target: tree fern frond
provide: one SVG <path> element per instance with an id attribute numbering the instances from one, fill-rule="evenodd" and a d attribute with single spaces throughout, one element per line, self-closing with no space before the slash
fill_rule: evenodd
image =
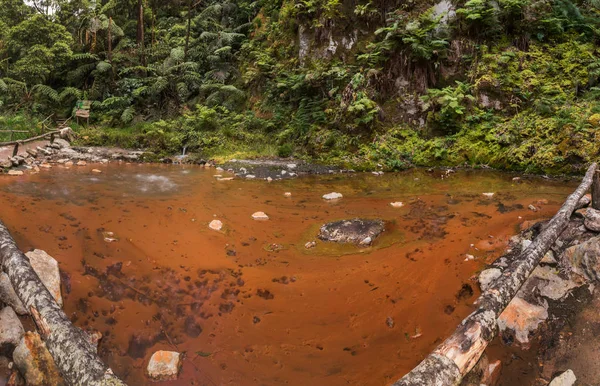
<path id="1" fill-rule="evenodd" d="M 58 92 L 49 86 L 41 84 L 37 84 L 32 87 L 32 91 L 39 95 L 40 95 L 47 98 L 48 99 L 53 102 L 58 102 L 59 100 L 59 96 Z"/>

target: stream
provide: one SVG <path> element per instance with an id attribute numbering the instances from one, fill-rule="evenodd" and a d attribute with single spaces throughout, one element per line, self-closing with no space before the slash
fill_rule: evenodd
<path id="1" fill-rule="evenodd" d="M 461 171 L 450 174 L 417 170 L 376 176 L 362 173 L 311 176 L 275 182 L 240 180 L 218 181 L 217 170 L 189 165 L 112 164 L 92 166 L 103 173 L 92 173 L 92 167 L 58 167 L 19 177 L 0 176 L 0 215 L 22 250 L 44 249 L 60 263 L 65 312 L 77 326 L 103 333 L 98 353 L 128 385 L 158 384 L 147 379 L 145 370 L 152 353 L 159 349 L 186 353 L 178 380 L 157 383 L 163 385 L 383 385 L 392 383 L 414 367 L 473 310 L 472 303 L 480 293 L 475 274 L 499 255 L 524 221 L 551 217 L 579 182 L 529 178 L 513 182 L 514 175 L 490 171 Z M 331 221 L 358 217 L 384 219 L 387 230 L 369 247 L 329 244 L 317 240 L 318 227 Z M 340 192 L 345 197 L 333 202 L 322 200 L 322 194 Z M 222 231 L 209 230 L 208 224 L 216 218 L 224 224 Z M 250 215 L 259 211 L 267 213 L 269 221 L 254 221 Z M 305 249 L 308 241 L 318 241 L 315 248 Z M 390 202 L 404 202 L 403 208 L 393 208 Z M 532 204 L 538 208 L 537 213 L 527 208 Z"/>

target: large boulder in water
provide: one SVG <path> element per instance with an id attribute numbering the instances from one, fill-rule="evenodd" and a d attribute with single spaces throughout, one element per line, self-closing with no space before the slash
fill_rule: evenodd
<path id="1" fill-rule="evenodd" d="M 380 235 L 385 229 L 384 221 L 378 220 L 361 219 L 355 218 L 357 219 L 335 221 L 326 224 L 321 227 L 318 237 L 324 241 L 342 243 L 351 243 L 365 245 L 370 245 L 374 239 Z"/>

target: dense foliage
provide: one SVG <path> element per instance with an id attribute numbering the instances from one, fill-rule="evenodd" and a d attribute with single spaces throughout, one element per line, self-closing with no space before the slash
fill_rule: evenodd
<path id="1" fill-rule="evenodd" d="M 196 151 L 205 156 L 241 157 L 263 155 L 302 156 L 329 162 L 368 168 L 380 163 L 393 170 L 417 165 L 478 165 L 546 172 L 575 172 L 599 156 L 600 102 L 598 41 L 600 36 L 600 3 L 596 0 L 459 0 L 455 1 L 335 0 L 202 0 L 99 0 L 0 0 L 0 116 L 0 128 L 28 124 L 52 114 L 64 118 L 72 116 L 76 100 L 92 100 L 91 127 L 78 128 L 87 143 L 151 148 L 162 154 Z"/>

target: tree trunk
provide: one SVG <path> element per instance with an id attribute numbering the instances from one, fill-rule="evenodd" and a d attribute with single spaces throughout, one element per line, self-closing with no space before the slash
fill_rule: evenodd
<path id="1" fill-rule="evenodd" d="M 88 340 L 85 332 L 74 326 L 42 283 L 30 264 L 29 259 L 19 250 L 4 224 L 0 220 L 0 259 L 3 269 L 7 274 L 16 293 L 25 306 L 36 318 L 40 334 L 66 383 L 70 385 L 103 386 L 125 386 L 99 358 L 96 353 L 94 348 Z"/>
<path id="2" fill-rule="evenodd" d="M 184 61 L 187 62 L 188 58 L 189 43 L 190 39 L 191 28 L 192 2 L 194 0 L 189 0 L 188 5 L 188 14 L 186 38 L 184 54 Z"/>
<path id="3" fill-rule="evenodd" d="M 598 166 L 594 163 L 588 170 L 581 184 L 567 199 L 560 209 L 536 238 L 504 271 L 502 276 L 494 282 L 492 286 L 483 293 L 476 302 L 478 308 L 462 322 L 453 334 L 440 345 L 423 361 L 409 373 L 395 383 L 394 386 L 412 386 L 435 385 L 443 386 L 458 385 L 464 376 L 470 371 L 480 358 L 488 344 L 496 334 L 498 317 L 512 299 L 551 246 L 566 227 L 575 208 L 581 198 L 591 186 Z"/>
<path id="4" fill-rule="evenodd" d="M 594 175 L 592 187 L 592 208 L 599 210 L 600 210 L 600 171 L 599 169 Z"/>
<path id="5" fill-rule="evenodd" d="M 140 51 L 140 57 L 142 65 L 146 64 L 145 63 L 144 50 L 144 23 L 143 4 L 143 0 L 138 0 L 138 11 L 137 34 L 137 40 L 138 48 Z"/>

